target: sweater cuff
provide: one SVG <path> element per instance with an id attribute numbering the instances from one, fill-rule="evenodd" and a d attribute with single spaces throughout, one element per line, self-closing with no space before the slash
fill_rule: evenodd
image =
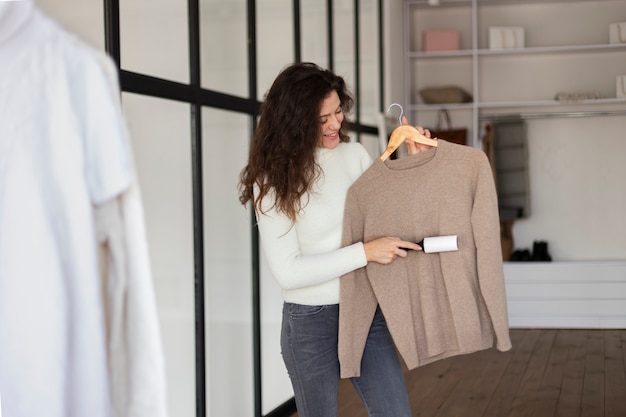
<path id="1" fill-rule="evenodd" d="M 503 339 L 505 340 L 500 340 L 503 338 L 498 338 L 497 341 L 496 347 L 498 351 L 503 352 L 510 350 L 512 348 L 512 344 L 510 339 L 511 338 L 507 337 Z"/>
<path id="2" fill-rule="evenodd" d="M 367 260 L 366 256 L 363 242 L 358 242 L 352 245 L 355 247 L 355 252 L 359 258 L 358 257 L 359 261 L 358 268 L 363 267 L 367 265 Z"/>

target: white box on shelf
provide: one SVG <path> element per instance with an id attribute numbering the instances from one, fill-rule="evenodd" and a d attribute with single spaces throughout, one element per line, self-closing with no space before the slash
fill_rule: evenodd
<path id="1" fill-rule="evenodd" d="M 616 86 L 616 94 L 617 98 L 626 98 L 626 75 L 619 75 L 618 77 L 617 75 Z"/>
<path id="2" fill-rule="evenodd" d="M 509 27 L 489 27 L 489 49 L 494 50 L 504 49 L 525 48 L 525 32 L 523 27 L 507 26 Z"/>
<path id="3" fill-rule="evenodd" d="M 626 43 L 626 22 L 619 22 L 617 23 L 611 23 L 609 26 L 609 41 L 611 44 Z"/>

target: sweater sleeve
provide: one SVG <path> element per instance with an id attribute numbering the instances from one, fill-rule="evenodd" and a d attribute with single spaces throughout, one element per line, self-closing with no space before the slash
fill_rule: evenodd
<path id="1" fill-rule="evenodd" d="M 505 351 L 511 349 L 511 344 L 509 332 L 507 303 L 501 252 L 500 235 L 500 228 L 496 190 L 489 162 L 485 154 L 481 152 L 477 162 L 478 178 L 471 218 L 472 228 L 475 237 L 478 274 L 480 289 L 484 299 L 494 328 L 498 350 Z"/>
<path id="2" fill-rule="evenodd" d="M 365 266 L 367 262 L 362 242 L 358 242 L 351 245 L 324 253 L 303 255 L 300 248 L 296 228 L 287 216 L 279 212 L 273 207 L 274 195 L 271 191 L 262 201 L 262 212 L 257 215 L 258 226 L 264 253 L 272 272 L 282 289 L 286 290 L 309 287 L 329 281 L 357 268 Z"/>

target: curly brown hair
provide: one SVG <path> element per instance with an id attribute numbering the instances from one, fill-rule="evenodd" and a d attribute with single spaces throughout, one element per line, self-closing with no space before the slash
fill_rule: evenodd
<path id="1" fill-rule="evenodd" d="M 315 150 L 319 143 L 321 132 L 320 113 L 323 100 L 334 91 L 338 94 L 343 114 L 348 114 L 352 109 L 354 101 L 343 78 L 313 63 L 295 63 L 282 70 L 273 83 L 261 106 L 259 122 L 253 138 L 247 166 L 241 171 L 239 187 L 240 194 L 239 199 L 242 204 L 252 201 L 256 213 L 262 213 L 261 201 L 272 189 L 275 194 L 274 208 L 288 216 L 291 221 L 295 222 L 297 214 L 306 204 L 305 196 L 311 191 L 313 185 L 320 175 L 320 168 L 315 159 Z M 347 122 L 343 122 L 339 133 L 341 142 L 349 142 Z M 258 187 L 258 195 L 254 196 L 254 186 Z"/>

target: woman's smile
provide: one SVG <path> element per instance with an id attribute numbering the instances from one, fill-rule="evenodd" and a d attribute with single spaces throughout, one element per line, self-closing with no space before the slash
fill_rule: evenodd
<path id="1" fill-rule="evenodd" d="M 318 146 L 331 149 L 335 148 L 338 144 L 340 139 L 339 130 L 344 119 L 344 115 L 341 106 L 341 102 L 336 91 L 333 90 L 324 100 L 322 104 L 320 115 L 322 137 Z"/>

